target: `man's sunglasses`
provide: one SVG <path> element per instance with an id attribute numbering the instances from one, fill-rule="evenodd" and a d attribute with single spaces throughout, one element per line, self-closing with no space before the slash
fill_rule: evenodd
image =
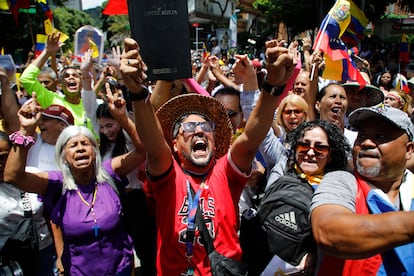
<path id="1" fill-rule="evenodd" d="M 200 127 L 203 132 L 213 132 L 215 129 L 215 124 L 212 122 L 184 122 L 186 123 L 181 123 L 181 127 L 183 128 L 183 132 L 190 133 L 194 133 L 198 125 L 199 128 Z"/>
<path id="2" fill-rule="evenodd" d="M 311 144 L 306 142 L 299 142 L 301 141 L 297 142 L 296 151 L 299 155 L 306 155 L 311 148 L 314 151 L 316 159 L 317 158 L 324 158 L 328 156 L 330 150 L 330 146 L 326 145 L 316 144 L 313 146 L 309 145 Z"/>

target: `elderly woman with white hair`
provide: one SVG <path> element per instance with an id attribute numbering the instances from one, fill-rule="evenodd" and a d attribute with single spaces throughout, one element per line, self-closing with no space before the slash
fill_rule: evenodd
<path id="1" fill-rule="evenodd" d="M 60 171 L 54 171 L 34 173 L 25 172 L 25 166 L 27 153 L 32 143 L 36 123 L 40 117 L 39 106 L 32 104 L 21 107 L 18 114 L 21 125 L 20 130 L 13 135 L 11 141 L 13 145 L 5 167 L 4 180 L 13 184 L 23 190 L 41 195 L 44 202 L 53 206 L 51 217 L 52 221 L 62 229 L 63 247 L 62 261 L 64 270 L 59 272 L 66 275 L 130 275 L 133 265 L 133 246 L 132 241 L 123 228 L 121 221 L 122 210 L 118 191 L 115 182 L 119 180 L 145 159 L 144 151 L 135 150 L 102 163 L 97 142 L 91 131 L 84 127 L 74 126 L 67 127 L 60 135 L 56 144 L 56 157 L 57 165 Z M 121 124 L 128 128 L 128 121 L 125 112 L 113 112 Z M 137 135 L 137 143 L 136 148 L 141 149 Z"/>

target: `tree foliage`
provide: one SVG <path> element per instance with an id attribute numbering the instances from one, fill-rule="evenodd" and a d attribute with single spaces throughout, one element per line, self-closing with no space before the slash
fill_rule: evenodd
<path id="1" fill-rule="evenodd" d="M 68 8 L 58 8 L 54 10 L 54 17 L 55 27 L 62 32 L 69 36 L 70 40 L 66 42 L 63 48 L 64 52 L 66 50 L 73 49 L 74 39 L 74 35 L 77 29 L 85 25 L 91 25 L 95 26 L 95 20 L 91 16 L 86 13 L 82 11 L 77 10 Z"/>
<path id="2" fill-rule="evenodd" d="M 319 26 L 322 20 L 329 10 L 334 5 L 335 0 L 324 1 L 310 0 L 256 0 L 253 6 L 265 15 L 268 23 L 269 29 L 272 28 L 273 32 L 278 23 L 283 22 L 288 28 L 291 35 L 294 35 L 305 30 L 313 29 Z M 384 14 L 388 5 L 397 2 L 397 0 L 354 0 L 355 4 L 360 7 L 363 2 L 365 6 L 363 9 L 368 19 L 374 23 L 378 21 Z M 401 5 L 410 11 L 414 12 L 414 0 L 401 0 Z"/>
<path id="3" fill-rule="evenodd" d="M 129 19 L 127 15 L 115 15 L 113 16 L 105 16 L 104 23 L 104 30 L 107 31 L 107 39 L 109 43 L 109 47 L 115 46 L 118 45 L 122 45 L 123 43 L 124 38 L 129 37 L 131 36 L 131 32 L 129 23 Z"/>

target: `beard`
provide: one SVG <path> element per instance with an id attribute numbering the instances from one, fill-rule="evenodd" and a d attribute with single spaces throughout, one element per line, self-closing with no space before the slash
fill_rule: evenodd
<path id="1" fill-rule="evenodd" d="M 211 150 L 208 154 L 207 157 L 203 158 L 195 158 L 190 154 L 192 153 L 187 153 L 183 151 L 182 152 L 182 157 L 187 160 L 193 165 L 196 167 L 203 168 L 209 165 L 213 157 L 214 154 Z"/>
<path id="2" fill-rule="evenodd" d="M 356 160 L 356 168 L 358 173 L 363 176 L 369 178 L 377 177 L 380 173 L 380 169 L 381 165 L 379 162 L 374 165 L 368 167 L 364 167 L 360 164 L 359 160 Z"/>

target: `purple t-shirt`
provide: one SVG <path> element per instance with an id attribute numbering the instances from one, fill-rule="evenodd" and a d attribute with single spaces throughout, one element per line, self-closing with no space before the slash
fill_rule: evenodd
<path id="1" fill-rule="evenodd" d="M 121 203 L 119 197 L 113 189 L 108 183 L 98 183 L 94 208 L 96 223 L 90 209 L 81 199 L 76 190 L 67 190 L 62 196 L 62 172 L 52 171 L 49 174 L 49 183 L 48 190 L 43 199 L 49 203 L 60 197 L 52 212 L 51 217 L 53 222 L 62 228 L 64 243 L 64 250 L 62 258 L 62 262 L 66 273 L 70 271 L 69 275 L 114 275 L 132 266 L 132 256 L 133 244 L 131 239 L 124 230 L 121 224 Z M 95 182 L 88 185 L 83 185 L 78 188 L 84 200 L 91 204 L 94 195 L 95 187 Z M 119 180 L 119 176 L 113 171 L 110 162 L 112 160 L 108 160 L 102 164 L 104 168 L 115 180 Z M 96 237 L 93 229 L 96 225 L 100 228 Z"/>

